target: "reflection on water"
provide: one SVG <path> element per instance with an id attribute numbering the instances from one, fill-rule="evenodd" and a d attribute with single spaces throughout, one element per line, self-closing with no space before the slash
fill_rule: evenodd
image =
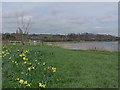
<path id="1" fill-rule="evenodd" d="M 75 49 L 88 50 L 98 50 L 105 51 L 103 50 L 108 51 L 118 51 L 118 42 L 89 42 L 87 43 L 78 43 L 66 44 L 62 44 L 59 46 L 63 46 L 64 48 L 64 46 L 71 49 Z"/>

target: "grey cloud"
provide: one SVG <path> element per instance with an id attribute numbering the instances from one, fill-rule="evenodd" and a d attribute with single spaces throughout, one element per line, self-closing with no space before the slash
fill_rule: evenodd
<path id="1" fill-rule="evenodd" d="M 54 15 L 56 15 L 60 13 L 62 11 L 56 8 L 55 8 L 51 10 L 51 14 Z"/>
<path id="2" fill-rule="evenodd" d="M 109 16 L 101 18 L 100 19 L 99 17 L 98 22 L 102 23 L 106 23 L 115 22 L 117 21 L 117 17 Z"/>

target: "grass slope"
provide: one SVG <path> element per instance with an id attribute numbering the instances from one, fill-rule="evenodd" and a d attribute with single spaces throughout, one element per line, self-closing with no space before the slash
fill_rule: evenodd
<path id="1" fill-rule="evenodd" d="M 111 52 L 93 51 L 75 50 L 71 50 L 63 49 L 59 47 L 49 46 L 27 46 L 28 49 L 35 50 L 41 50 L 46 52 L 51 53 L 46 56 L 45 57 L 46 60 L 56 65 L 57 71 L 55 75 L 55 78 L 53 82 L 52 81 L 50 86 L 49 84 L 49 88 L 108 88 L 119 87 L 117 86 L 118 84 L 118 56 L 117 52 Z"/>

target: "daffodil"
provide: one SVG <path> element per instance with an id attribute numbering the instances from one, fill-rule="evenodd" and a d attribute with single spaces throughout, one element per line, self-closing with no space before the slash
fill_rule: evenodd
<path id="1" fill-rule="evenodd" d="M 24 53 L 28 53 L 30 51 L 27 50 L 25 51 L 24 52 Z"/>
<path id="2" fill-rule="evenodd" d="M 55 72 L 56 72 L 56 68 L 52 67 L 52 71 Z"/>
<path id="3" fill-rule="evenodd" d="M 14 61 L 11 62 L 14 63 Z"/>
<path id="4" fill-rule="evenodd" d="M 28 60 L 28 58 L 24 59 L 27 60 Z"/>
<path id="5" fill-rule="evenodd" d="M 18 66 L 18 63 L 16 63 L 16 66 Z"/>
<path id="6" fill-rule="evenodd" d="M 28 84 L 27 81 L 24 81 L 24 84 Z"/>
<path id="7" fill-rule="evenodd" d="M 24 57 L 23 56 L 23 60 L 28 60 L 28 58 Z"/>
<path id="8" fill-rule="evenodd" d="M 46 87 L 46 85 L 41 83 L 39 83 L 39 87 L 44 88 Z"/>
<path id="9" fill-rule="evenodd" d="M 23 57 L 23 60 L 26 60 L 26 57 Z"/>
<path id="10" fill-rule="evenodd" d="M 18 62 L 15 61 L 14 63 L 16 64 Z"/>
<path id="11" fill-rule="evenodd" d="M 18 55 L 21 57 L 22 57 L 22 54 Z"/>
<path id="12" fill-rule="evenodd" d="M 32 65 L 32 63 L 27 63 L 30 65 Z"/>
<path id="13" fill-rule="evenodd" d="M 30 68 L 34 70 L 35 68 L 36 67 L 32 67 Z"/>
<path id="14" fill-rule="evenodd" d="M 19 80 L 19 83 L 22 84 L 24 83 L 24 80 L 20 79 L 22 80 Z"/>
<path id="15" fill-rule="evenodd" d="M 2 50 L 2 54 L 5 54 L 4 50 L 3 52 Z"/>
<path id="16" fill-rule="evenodd" d="M 2 56 L 5 57 L 7 55 L 5 54 Z"/>
<path id="17" fill-rule="evenodd" d="M 19 81 L 21 79 L 17 78 L 15 79 Z"/>
<path id="18" fill-rule="evenodd" d="M 30 84 L 25 85 L 28 87 L 30 87 Z"/>
<path id="19" fill-rule="evenodd" d="M 26 62 L 25 60 L 24 64 L 28 63 Z"/>
<path id="20" fill-rule="evenodd" d="M 30 71 L 31 69 L 31 67 L 30 67 L 26 70 Z"/>
<path id="21" fill-rule="evenodd" d="M 23 57 L 24 56 L 25 58 L 25 54 L 23 53 L 18 56 Z"/>

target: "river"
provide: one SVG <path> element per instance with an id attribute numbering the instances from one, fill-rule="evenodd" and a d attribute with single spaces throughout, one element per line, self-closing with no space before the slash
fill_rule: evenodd
<path id="1" fill-rule="evenodd" d="M 118 42 L 87 42 L 83 43 L 74 43 L 60 44 L 56 45 L 67 49 L 75 49 L 88 50 L 93 50 L 106 51 L 118 51 L 118 45 L 119 47 Z"/>

